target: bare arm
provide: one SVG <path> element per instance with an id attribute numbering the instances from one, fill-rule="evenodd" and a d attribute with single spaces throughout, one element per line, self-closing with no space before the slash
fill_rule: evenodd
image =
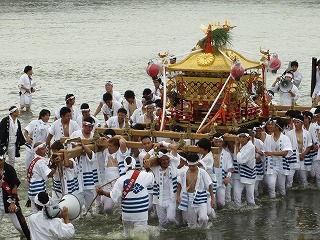
<path id="1" fill-rule="evenodd" d="M 209 188 L 209 192 L 211 197 L 211 208 L 214 208 L 215 202 L 215 200 L 213 190 L 213 184 L 210 184 Z"/>
<path id="2" fill-rule="evenodd" d="M 93 153 L 92 155 L 92 150 L 86 145 L 83 143 L 82 144 L 83 149 L 90 159 L 92 159 Z"/>
<path id="3" fill-rule="evenodd" d="M 25 130 L 24 133 L 24 135 L 26 139 L 29 144 L 32 144 L 32 139 L 31 139 L 27 130 Z"/>
<path id="4" fill-rule="evenodd" d="M 100 102 L 93 116 L 97 117 L 95 116 L 101 111 L 103 104 L 104 103 Z"/>
<path id="5" fill-rule="evenodd" d="M 181 202 L 180 193 L 181 195 L 181 186 L 179 182 L 177 185 L 177 196 L 176 200 L 177 204 L 180 204 Z"/>

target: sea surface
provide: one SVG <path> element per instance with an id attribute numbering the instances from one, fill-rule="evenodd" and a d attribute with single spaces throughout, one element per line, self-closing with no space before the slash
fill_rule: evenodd
<path id="1" fill-rule="evenodd" d="M 320 57 L 319 28 L 320 16 L 320 0 L 303 0 L 298 2 L 291 0 L 246 0 L 196 1 L 192 0 L 176 1 L 155 0 L 151 1 L 135 0 L 77 0 L 36 0 L 0 0 L 0 59 L 1 64 L 0 77 L 0 118 L 7 116 L 9 107 L 19 103 L 17 82 L 27 64 L 33 66 L 37 92 L 33 96 L 32 113 L 21 112 L 20 119 L 23 127 L 38 116 L 40 110 L 45 107 L 53 112 L 64 103 L 64 98 L 67 93 L 74 93 L 76 97 L 76 106 L 86 101 L 94 111 L 104 91 L 104 82 L 111 79 L 114 83 L 114 89 L 122 94 L 129 89 L 134 90 L 137 97 L 141 97 L 144 88 L 153 86 L 145 70 L 148 61 L 156 58 L 158 53 L 168 52 L 179 56 L 178 61 L 183 59 L 204 35 L 198 25 L 215 21 L 223 23 L 226 18 L 235 27 L 232 31 L 232 48 L 252 60 L 260 61 L 260 48 L 278 54 L 283 65 L 276 76 L 268 72 L 267 86 L 271 85 L 275 78 L 287 68 L 289 61 L 298 60 L 303 79 L 300 89 L 302 96 L 297 103 L 304 105 L 311 105 L 310 91 L 311 57 Z M 265 195 L 258 201 L 255 209 L 246 208 L 238 210 L 231 207 L 222 211 L 217 211 L 217 218 L 210 222 L 210 228 L 205 230 L 201 229 L 174 228 L 164 231 L 157 228 L 157 220 L 151 216 L 150 239 L 320 239 L 319 226 L 319 205 L 320 193 L 313 185 L 307 190 L 290 190 L 285 198 L 270 201 Z M 92 219 L 75 221 L 76 233 L 75 239 L 123 239 L 122 226 L 117 214 L 107 218 L 99 215 Z M 26 200 L 26 188 L 24 164 L 24 150 L 21 157 L 17 161 L 17 171 L 23 182 L 20 191 L 22 205 Z M 19 237 L 6 216 L 0 228 L 0 239 L 11 239 Z M 26 216 L 30 213 L 30 209 L 24 209 Z"/>

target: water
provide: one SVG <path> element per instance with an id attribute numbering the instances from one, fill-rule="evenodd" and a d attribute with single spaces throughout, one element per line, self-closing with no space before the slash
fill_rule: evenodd
<path id="1" fill-rule="evenodd" d="M 189 0 L 172 2 L 161 0 L 148 1 L 128 0 L 117 1 L 89 0 L 51 1 L 47 0 L 35 1 L 10 1 L 0 0 L 0 52 L 2 67 L 0 74 L 1 83 L 0 102 L 0 118 L 6 116 L 8 108 L 12 105 L 18 105 L 18 94 L 17 81 L 26 65 L 32 65 L 34 70 L 34 78 L 37 82 L 37 92 L 33 95 L 33 113 L 22 113 L 20 117 L 23 127 L 32 119 L 36 118 L 40 109 L 47 108 L 53 111 L 64 102 L 64 96 L 68 93 L 75 93 L 77 98 L 76 102 L 78 106 L 83 102 L 88 102 L 94 110 L 104 90 L 104 80 L 114 81 L 114 88 L 123 94 L 128 89 L 133 89 L 140 98 L 144 87 L 152 87 L 152 83 L 146 74 L 145 69 L 147 62 L 161 52 L 169 51 L 170 54 L 180 54 L 189 52 L 204 35 L 198 26 L 213 21 L 223 22 L 226 18 L 237 27 L 232 30 L 233 48 L 242 52 L 248 59 L 260 60 L 259 48 L 278 53 L 283 64 L 279 74 L 285 70 L 289 61 L 298 59 L 300 71 L 304 77 L 301 87 L 302 98 L 297 103 L 306 104 L 311 102 L 309 95 L 310 91 L 311 57 L 320 57 L 317 29 L 320 18 L 318 13 L 320 5 L 319 0 L 299 1 L 252 0 L 244 1 L 235 0 L 223 1 L 199 1 Z M 319 212 L 318 207 L 319 192 L 313 188 L 305 191 L 294 191 L 282 200 L 271 202 L 266 198 L 258 202 L 259 209 L 241 211 L 232 209 L 221 211 L 209 230 L 189 230 L 185 228 L 176 228 L 158 234 L 158 230 L 152 229 L 154 239 L 319 239 Z M 120 221 L 99 216 L 92 220 L 76 222 L 77 239 L 122 239 L 122 230 Z M 14 238 L 18 236 L 6 217 L 5 222 L 0 231 L 0 238 Z M 26 186 L 23 167 L 23 156 L 16 165 L 19 175 L 24 182 L 20 188 L 23 204 L 26 197 Z M 268 74 L 268 87 L 276 76 Z M 156 226 L 156 220 L 151 218 L 151 224 Z"/>

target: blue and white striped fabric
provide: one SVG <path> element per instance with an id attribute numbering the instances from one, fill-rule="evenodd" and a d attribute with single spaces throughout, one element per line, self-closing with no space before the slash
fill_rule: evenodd
<path id="1" fill-rule="evenodd" d="M 30 182 L 28 193 L 30 197 L 35 197 L 39 192 L 43 192 L 46 191 L 46 184 L 45 180 L 42 180 L 38 181 Z"/>

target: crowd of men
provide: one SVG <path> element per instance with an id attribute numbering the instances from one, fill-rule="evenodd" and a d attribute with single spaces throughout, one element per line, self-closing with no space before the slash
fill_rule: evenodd
<path id="1" fill-rule="evenodd" d="M 63 209 L 60 216 L 64 219 L 55 222 L 43 213 L 47 206 L 56 199 L 60 199 L 66 194 L 74 194 L 79 200 L 81 206 L 85 205 L 85 214 L 93 215 L 92 203 L 95 202 L 96 213 L 111 214 L 120 206 L 125 236 L 128 237 L 132 228 L 143 228 L 147 226 L 149 213 L 153 211 L 157 216 L 161 227 L 166 228 L 174 224 L 187 224 L 191 229 L 197 226 L 206 227 L 210 218 L 214 218 L 216 209 L 224 208 L 226 203 L 233 202 L 235 207 L 241 207 L 244 187 L 247 205 L 255 205 L 255 200 L 264 189 L 271 198 L 276 198 L 276 187 L 281 195 L 286 195 L 286 189 L 291 188 L 296 178 L 302 188 L 308 187 L 308 177 L 314 177 L 320 190 L 320 156 L 319 151 L 320 107 L 313 112 L 288 111 L 289 122 L 280 118 L 270 119 L 264 123 L 256 123 L 250 128 L 241 128 L 236 132 L 228 133 L 236 136 L 234 141 L 224 141 L 225 136 L 217 132 L 212 139 L 203 138 L 196 142 L 199 154 L 178 152 L 178 145 L 174 138 L 153 139 L 148 135 L 140 137 L 143 149 L 131 149 L 126 146 L 126 140 L 121 136 L 116 135 L 113 128 L 124 128 L 127 118 L 131 126 L 141 129 L 141 123 L 147 123 L 157 119 L 157 108 L 161 108 L 162 87 L 160 79 L 154 79 L 155 90 L 144 89 L 142 100 L 136 99 L 134 91 L 126 91 L 122 100 L 120 93 L 113 90 L 113 84 L 110 80 L 105 83 L 105 91 L 93 116 L 91 115 L 89 105 L 85 103 L 81 104 L 80 111 L 75 105 L 75 95 L 66 94 L 65 104 L 55 111 L 55 120 L 50 126 L 48 122 L 52 112 L 46 109 L 41 109 L 38 119 L 31 122 L 23 129 L 18 119 L 19 109 L 14 106 L 9 109 L 9 114 L 0 122 L 0 167 L 2 190 L 0 197 L 0 220 L 7 213 L 15 227 L 31 239 L 40 239 L 50 227 L 59 227 L 61 236 L 55 235 L 51 239 L 73 236 L 74 229 L 68 218 L 68 209 Z M 15 157 L 19 156 L 20 147 L 24 145 L 26 149 L 25 166 L 26 174 L 29 185 L 28 194 L 34 216 L 29 218 L 29 234 L 21 212 L 15 210 L 20 208 L 17 189 L 20 183 L 14 169 Z M 63 137 L 89 139 L 93 137 L 94 130 L 101 125 L 107 128 L 100 137 L 108 141 L 108 145 L 95 152 L 82 142 L 84 154 L 75 158 L 69 158 L 64 144 L 59 141 Z M 20 108 L 31 106 L 31 95 L 22 99 Z M 106 124 L 101 124 L 95 116 L 102 110 Z M 29 65 L 24 71 L 31 83 L 32 70 Z M 32 93 L 31 84 L 27 86 L 22 84 L 26 93 Z M 48 178 L 54 179 L 51 191 L 47 187 Z M 212 146 L 219 148 L 219 153 L 215 154 L 210 150 Z M 157 164 L 150 165 L 149 158 L 157 158 Z M 72 143 L 68 143 L 68 149 L 72 148 Z M 45 220 L 46 224 L 38 223 Z M 7 185 L 11 191 L 6 191 Z"/>

